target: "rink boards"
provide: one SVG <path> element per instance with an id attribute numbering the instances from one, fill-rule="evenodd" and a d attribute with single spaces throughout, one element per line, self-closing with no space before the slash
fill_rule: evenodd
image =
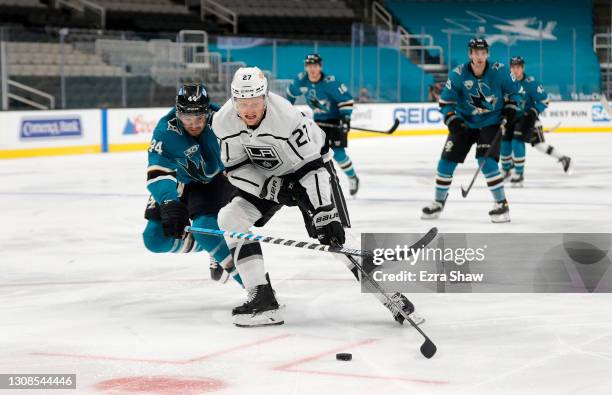
<path id="1" fill-rule="evenodd" d="M 41 111 L 16 111 L 0 112 L 0 159 L 9 158 L 130 151 L 143 150 L 147 148 L 157 121 L 168 112 L 170 108 L 135 108 L 133 109 L 97 109 Z M 400 121 L 399 129 L 392 136 L 406 136 L 446 134 L 447 130 L 444 124 L 436 103 L 387 103 L 383 104 L 357 104 L 353 113 L 352 125 L 371 129 L 385 130 L 391 126 L 396 118 Z M 555 128 L 555 133 L 612 132 L 612 121 L 599 102 L 554 102 L 541 117 L 544 129 Z M 380 137 L 381 134 L 352 131 L 349 138 Z M 302 111 L 311 116 L 311 110 L 305 106 L 300 106 Z"/>

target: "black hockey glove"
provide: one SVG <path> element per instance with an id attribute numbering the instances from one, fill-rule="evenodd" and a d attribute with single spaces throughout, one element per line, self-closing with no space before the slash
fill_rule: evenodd
<path id="1" fill-rule="evenodd" d="M 454 134 L 463 132 L 467 131 L 468 127 L 467 126 L 463 120 L 457 117 L 456 116 L 448 125 L 448 127 L 450 134 Z"/>
<path id="2" fill-rule="evenodd" d="M 527 111 L 526 112 L 523 117 L 523 125 L 525 130 L 530 130 L 534 128 L 536 121 L 538 118 L 538 114 L 536 108 L 532 108 Z"/>
<path id="3" fill-rule="evenodd" d="M 272 176 L 265 181 L 260 194 L 260 198 L 273 201 L 288 206 L 297 206 L 297 201 L 294 195 L 294 182 L 284 180 L 280 177 Z"/>
<path id="4" fill-rule="evenodd" d="M 331 206 L 319 208 L 312 218 L 318 239 L 321 244 L 331 245 L 333 241 L 341 245 L 345 243 L 345 234 L 344 229 L 340 221 L 338 213 L 335 207 Z"/>
<path id="5" fill-rule="evenodd" d="M 507 123 L 507 125 L 513 125 L 516 120 L 517 111 L 516 106 L 514 103 L 507 103 L 503 109 L 502 110 L 502 116 L 506 119 Z"/>
<path id="6" fill-rule="evenodd" d="M 343 134 L 344 133 L 348 133 L 350 130 L 350 118 L 347 117 L 343 119 L 340 124 L 340 128 Z"/>
<path id="7" fill-rule="evenodd" d="M 164 233 L 165 236 L 180 239 L 184 236 L 184 228 L 190 225 L 189 215 L 187 207 L 183 202 L 171 200 L 167 200 L 160 205 L 161 221 Z"/>

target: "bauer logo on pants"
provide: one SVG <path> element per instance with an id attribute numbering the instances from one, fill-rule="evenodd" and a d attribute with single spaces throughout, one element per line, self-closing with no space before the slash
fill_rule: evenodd
<path id="1" fill-rule="evenodd" d="M 273 170 L 279 167 L 283 163 L 276 151 L 274 147 L 269 146 L 267 147 L 245 146 L 247 153 L 253 164 L 268 171 Z"/>

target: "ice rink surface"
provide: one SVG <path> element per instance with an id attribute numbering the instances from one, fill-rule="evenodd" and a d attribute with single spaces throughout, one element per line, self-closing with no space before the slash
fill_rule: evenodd
<path id="1" fill-rule="evenodd" d="M 263 245 L 268 267 L 279 301 L 285 305 L 285 326 L 243 329 L 232 326 L 231 308 L 244 302 L 245 293 L 234 283 L 220 284 L 210 281 L 207 254 L 157 255 L 146 252 L 141 240 L 147 196 L 145 185 L 146 153 L 116 154 L 10 160 L 0 161 L 0 220 L 0 373 L 77 373 L 77 390 L 55 391 L 70 394 L 191 394 L 212 392 L 227 394 L 516 394 L 609 394 L 612 387 L 612 294 L 416 294 L 409 296 L 427 321 L 422 327 L 438 346 L 438 355 L 427 361 L 417 350 L 423 340 L 414 329 L 399 326 L 371 295 L 359 294 L 359 287 L 342 263 L 324 253 Z M 473 155 L 458 169 L 442 219 L 432 223 L 419 220 L 421 207 L 433 198 L 435 166 L 444 141 L 444 136 L 358 139 L 351 142 L 349 151 L 361 179 L 362 188 L 357 199 L 349 199 L 354 247 L 360 232 L 423 232 L 435 224 L 443 232 L 612 232 L 612 134 L 549 134 L 549 142 L 576 160 L 573 176 L 566 176 L 556 161 L 528 147 L 525 189 L 507 189 L 512 219 L 511 224 L 490 224 L 487 213 L 493 202 L 481 176 L 467 200 L 460 197 L 459 185 L 468 183 L 476 165 Z M 301 239 L 307 237 L 298 210 L 285 208 L 259 233 Z M 352 362 L 335 361 L 336 352 L 352 352 Z M 42 393 L 24 390 L 5 393 Z"/>

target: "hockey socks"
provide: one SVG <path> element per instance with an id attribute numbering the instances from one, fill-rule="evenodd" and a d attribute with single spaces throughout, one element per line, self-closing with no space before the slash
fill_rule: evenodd
<path id="1" fill-rule="evenodd" d="M 347 177 L 352 178 L 356 177 L 356 173 L 353 166 L 352 161 L 346 152 L 345 148 L 341 147 L 342 148 L 332 148 L 334 155 L 334 159 L 338 164 L 342 170 L 347 176 Z"/>
<path id="2" fill-rule="evenodd" d="M 500 156 L 500 161 L 504 172 L 509 172 L 512 167 L 512 141 L 503 140 L 501 141 Z"/>
<path id="3" fill-rule="evenodd" d="M 504 187 L 503 182 L 503 178 L 499 170 L 498 164 L 495 160 L 491 158 L 487 158 L 482 168 L 482 172 L 485 177 L 488 187 L 492 194 L 495 201 L 498 202 L 502 201 L 506 199 Z M 482 163 L 483 159 L 481 156 L 477 160 L 479 165 Z"/>
<path id="4" fill-rule="evenodd" d="M 511 141 L 512 147 L 512 158 L 514 165 L 516 174 L 523 174 L 524 170 L 526 153 L 525 144 L 522 140 L 514 139 Z"/>
<path id="5" fill-rule="evenodd" d="M 540 143 L 535 145 L 534 148 L 543 153 L 551 156 L 559 160 L 565 156 L 549 144 L 544 142 L 545 143 Z"/>
<path id="6" fill-rule="evenodd" d="M 448 195 L 448 191 L 452 182 L 453 174 L 457 166 L 456 162 L 449 161 L 445 159 L 440 159 L 438 163 L 436 180 L 435 199 L 438 202 L 444 202 Z"/>

